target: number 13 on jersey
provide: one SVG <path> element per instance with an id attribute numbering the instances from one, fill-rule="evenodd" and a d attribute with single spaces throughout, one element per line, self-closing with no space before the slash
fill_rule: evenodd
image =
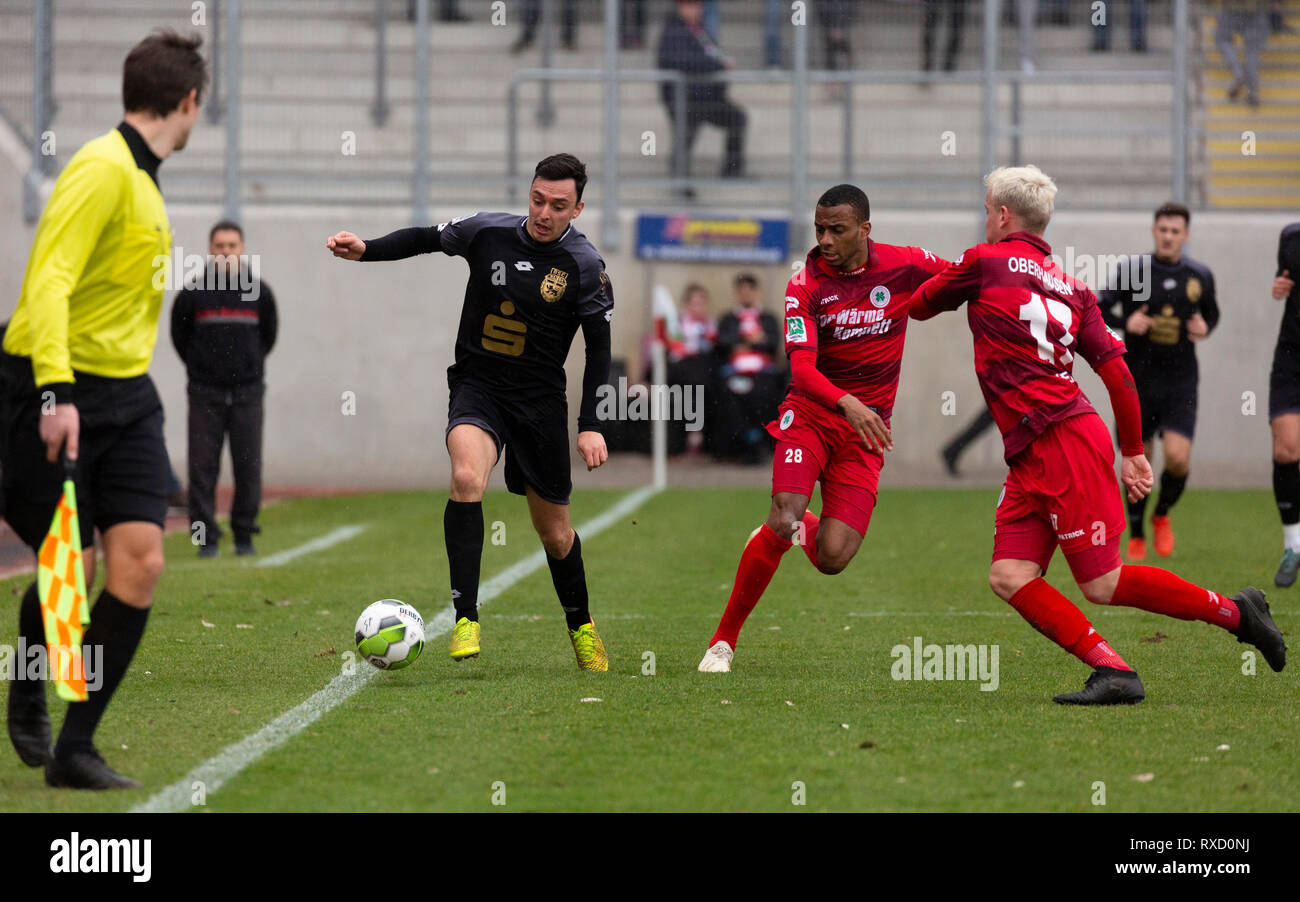
<path id="1" fill-rule="evenodd" d="M 1044 298 L 1036 293 L 1031 293 L 1029 302 L 1019 307 L 1019 318 L 1028 323 L 1030 332 L 1037 342 L 1039 358 L 1062 368 L 1070 367 L 1073 357 L 1068 347 L 1075 339 L 1069 330 L 1073 320 L 1071 308 L 1061 301 L 1051 298 Z M 1050 339 L 1048 333 L 1049 318 L 1061 326 L 1063 333 L 1058 342 Z"/>

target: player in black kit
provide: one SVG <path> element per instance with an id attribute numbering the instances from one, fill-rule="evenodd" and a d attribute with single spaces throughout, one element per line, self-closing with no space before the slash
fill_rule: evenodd
<path id="1" fill-rule="evenodd" d="M 1152 520 L 1155 550 L 1161 557 L 1170 555 L 1175 543 L 1168 513 L 1182 493 L 1188 477 L 1197 406 L 1198 370 L 1194 343 L 1206 338 L 1219 321 L 1213 275 L 1207 266 L 1181 253 L 1189 234 L 1190 212 L 1183 204 L 1166 203 L 1155 211 L 1153 230 L 1155 252 L 1129 258 L 1113 287 L 1100 292 L 1099 303 L 1107 325 L 1124 331 L 1125 357 L 1137 387 L 1141 404 L 1143 440 L 1148 459 L 1152 454 L 1152 439 L 1157 431 L 1161 432 L 1164 462 L 1159 496 Z M 1130 530 L 1128 560 L 1143 560 L 1147 554 L 1143 522 L 1147 500 L 1127 501 Z"/>
<path id="2" fill-rule="evenodd" d="M 606 462 L 608 454 L 596 414 L 597 390 L 608 380 L 613 296 L 602 258 L 587 238 L 570 224 L 584 208 L 581 199 L 587 178 L 585 165 L 569 153 L 544 158 L 536 167 L 527 214 L 480 213 L 431 227 L 404 229 L 366 242 L 345 231 L 326 240 L 335 257 L 366 262 L 394 260 L 437 251 L 466 258 L 470 268 L 455 349 L 455 362 L 448 370 L 450 401 L 446 440 L 452 464 L 451 494 L 443 519 L 457 623 L 450 642 L 453 660 L 478 656 L 480 649 L 477 598 L 484 530 L 481 502 L 490 472 L 505 449 L 505 482 L 510 491 L 527 497 L 531 518 L 546 551 L 554 586 L 565 614 L 578 665 L 582 670 L 607 671 L 605 647 L 591 620 L 580 540 L 569 521 L 570 469 L 564 363 L 579 325 L 583 331 L 587 351 L 576 449 L 591 470 Z"/>
<path id="3" fill-rule="evenodd" d="M 1273 483 L 1276 502 L 1282 520 L 1284 536 L 1284 553 L 1274 581 L 1278 587 L 1287 587 L 1295 583 L 1300 565 L 1300 292 L 1296 284 L 1296 274 L 1300 273 L 1300 223 L 1293 223 L 1283 229 L 1279 240 L 1277 273 L 1272 286 L 1272 298 L 1286 301 L 1270 376 L 1269 415 L 1273 438 Z"/>

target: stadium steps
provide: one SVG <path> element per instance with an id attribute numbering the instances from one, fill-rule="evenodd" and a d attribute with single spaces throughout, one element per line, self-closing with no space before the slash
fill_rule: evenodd
<path id="1" fill-rule="evenodd" d="M 1206 198 L 1210 206 L 1261 209 L 1300 209 L 1300 33 L 1270 35 L 1265 50 L 1261 53 L 1260 104 L 1256 109 L 1241 102 L 1232 103 L 1226 98 L 1232 79 L 1225 61 L 1214 45 L 1215 18 L 1205 18 L 1201 34 L 1206 63 L 1202 69 Z M 1284 15 L 1292 28 L 1300 29 L 1300 0 L 1290 0 L 1283 4 Z"/>
<path id="2" fill-rule="evenodd" d="M 403 0 L 390 3 L 388 117 L 383 127 L 373 124 L 373 0 L 244 0 L 242 157 L 247 200 L 407 202 L 413 142 L 412 27 L 405 21 Z M 854 88 L 853 176 L 871 184 L 873 200 L 939 206 L 979 179 L 980 90 L 974 85 L 863 84 Z M 435 195 L 485 199 L 505 196 L 506 92 L 509 68 L 538 66 L 540 50 L 506 54 L 520 26 L 491 27 L 475 5 L 478 22 L 451 26 L 433 23 L 432 148 Z M 1077 180 L 1095 171 L 1109 186 L 1087 192 L 1087 205 L 1132 204 L 1136 194 L 1163 195 L 1167 189 L 1168 139 L 1117 134 L 1114 125 L 1141 125 L 1168 115 L 1170 87 L 1156 83 L 1103 92 L 1086 85 L 1030 84 L 1022 92 L 1024 122 L 1069 120 L 1096 128 L 1095 136 L 1029 135 L 1022 140 L 1022 157 Z M 156 24 L 189 29 L 189 4 L 163 0 L 59 0 L 55 30 L 57 116 L 54 123 L 62 163 L 81 144 L 110 127 L 119 101 L 121 59 L 126 49 Z M 787 206 L 790 87 L 742 83 L 731 94 L 750 112 L 749 166 L 758 183 L 709 181 L 701 186 L 702 202 L 752 204 L 757 183 Z M 601 151 L 601 84 L 554 83 L 551 93 L 558 118 L 549 130 L 537 125 L 538 85 L 520 89 L 519 162 L 524 169 L 539 155 L 563 148 L 591 158 Z M 653 84 L 625 84 L 620 95 L 620 137 L 630 152 L 648 127 L 660 136 L 657 158 L 629 152 L 619 161 L 628 203 L 671 203 L 662 186 L 643 185 L 666 170 L 672 130 Z M 1071 28 L 1039 27 L 1035 44 L 1041 67 L 1091 71 L 1166 67 L 1170 29 L 1151 23 L 1152 54 L 1088 53 L 1092 33 L 1081 21 Z M 859 22 L 853 36 L 858 67 L 914 70 L 919 56 L 919 10 L 870 2 L 871 15 L 892 15 L 890 22 Z M 167 161 L 162 176 L 170 199 L 212 200 L 221 196 L 224 131 L 204 118 L 185 152 Z M 0 0 L 0 105 L 29 113 L 30 14 L 21 0 Z M 841 107 L 822 85 L 810 89 L 810 187 L 843 175 Z M 723 43 L 744 70 L 763 66 L 761 15 L 748 27 L 733 21 L 724 4 Z M 598 69 L 602 62 L 597 30 L 583 19 L 577 52 L 555 49 L 555 66 Z M 646 49 L 621 53 L 620 66 L 650 69 L 666 3 L 650 0 Z M 722 156 L 719 131 L 705 128 L 696 146 L 696 173 L 711 174 Z M 959 67 L 968 73 L 980 67 L 978 16 L 969 17 Z M 1018 53 L 1014 29 L 1003 29 L 1003 65 L 1013 65 Z M 945 159 L 938 151 L 944 131 L 957 133 L 958 157 Z M 814 27 L 809 40 L 812 64 L 821 65 L 820 30 Z M 356 157 L 340 153 L 343 131 L 357 134 Z M 599 174 L 593 171 L 592 198 L 599 198 Z"/>

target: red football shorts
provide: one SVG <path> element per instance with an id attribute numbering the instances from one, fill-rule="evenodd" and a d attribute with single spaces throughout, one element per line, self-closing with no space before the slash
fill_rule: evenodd
<path id="1" fill-rule="evenodd" d="M 1086 413 L 1053 424 L 1013 460 L 996 510 L 993 560 L 1009 559 L 1035 561 L 1045 572 L 1058 542 L 1076 581 L 1082 585 L 1122 565 L 1119 538 L 1127 523 L 1114 469 L 1114 449 L 1108 428 L 1097 413 Z"/>
<path id="2" fill-rule="evenodd" d="M 865 536 L 876 501 L 878 481 L 883 459 L 878 453 L 870 452 L 843 416 L 816 403 L 801 398 L 787 397 L 780 407 L 778 418 L 765 428 L 776 441 L 771 493 L 789 492 L 811 497 L 815 483 L 820 479 L 823 505 L 819 516 L 823 519 L 830 517 L 844 522 L 861 536 Z"/>

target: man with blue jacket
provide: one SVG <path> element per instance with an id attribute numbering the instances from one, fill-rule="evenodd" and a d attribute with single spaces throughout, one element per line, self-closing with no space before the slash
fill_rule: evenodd
<path id="1" fill-rule="evenodd" d="M 661 94 L 671 120 L 675 123 L 679 91 L 685 95 L 685 135 L 675 136 L 672 173 L 680 178 L 689 176 L 689 155 L 700 125 L 707 122 L 726 130 L 725 155 L 720 175 L 724 178 L 740 178 L 744 173 L 744 141 L 747 118 L 745 110 L 727 98 L 727 83 L 710 78 L 690 79 L 683 85 L 667 81 L 661 85 Z M 733 62 L 723 54 L 703 24 L 702 4 L 697 0 L 677 0 L 675 14 L 667 21 L 659 45 L 658 68 L 679 71 L 692 75 L 705 75 L 734 67 Z"/>

